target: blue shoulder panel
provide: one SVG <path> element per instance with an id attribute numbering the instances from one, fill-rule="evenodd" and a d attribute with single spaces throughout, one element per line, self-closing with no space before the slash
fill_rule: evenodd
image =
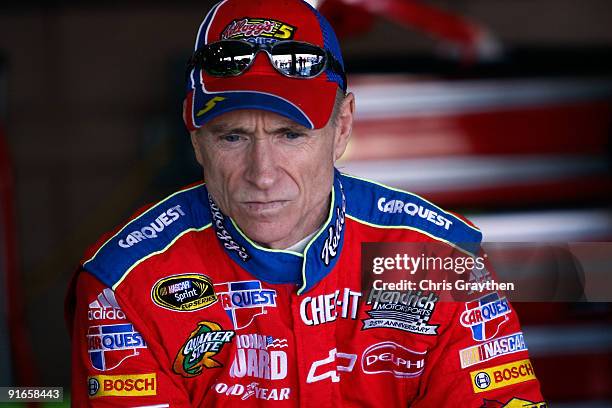
<path id="1" fill-rule="evenodd" d="M 107 286 L 114 288 L 132 268 L 147 257 L 164 251 L 178 238 L 187 232 L 205 229 L 211 222 L 210 212 L 205 198 L 207 195 L 205 186 L 202 184 L 176 192 L 164 199 L 125 225 L 122 229 L 103 244 L 92 257 L 83 263 L 83 268 L 91 273 Z"/>
<path id="2" fill-rule="evenodd" d="M 471 253 L 477 252 L 482 238 L 482 233 L 461 219 L 445 211 L 419 196 L 414 194 L 348 175 L 342 173 L 342 182 L 345 186 L 347 197 L 347 216 L 354 218 L 367 224 L 384 228 L 408 228 L 417 230 L 438 239 L 450 242 Z"/>

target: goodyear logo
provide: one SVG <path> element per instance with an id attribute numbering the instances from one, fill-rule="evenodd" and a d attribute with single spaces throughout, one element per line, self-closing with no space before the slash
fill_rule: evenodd
<path id="1" fill-rule="evenodd" d="M 152 289 L 151 294 L 152 299 L 155 304 L 163 308 L 176 311 L 184 311 L 188 312 L 203 309 L 217 302 L 217 297 L 214 292 L 212 282 L 208 276 L 197 274 L 182 274 L 161 279 L 156 283 Z"/>
<path id="2" fill-rule="evenodd" d="M 149 374 L 125 375 L 98 375 L 88 377 L 88 393 L 90 398 L 94 398 L 106 396 L 117 396 L 121 397 L 142 396 L 153 396 L 157 394 L 157 382 L 155 373 L 147 373 Z"/>
<path id="3" fill-rule="evenodd" d="M 213 358 L 216 354 L 220 353 L 224 345 L 230 342 L 235 333 L 232 331 L 223 330 L 221 326 L 215 322 L 201 321 L 190 335 L 177 354 L 173 366 L 173 372 L 187 378 L 201 375 L 203 368 L 207 369 L 221 367 L 223 365 Z"/>
<path id="4" fill-rule="evenodd" d="M 278 20 L 246 17 L 245 18 L 234 20 L 225 28 L 221 35 L 221 40 L 234 39 L 243 39 L 257 37 L 271 38 L 279 40 L 287 40 L 292 39 L 297 28 Z"/>
<path id="5" fill-rule="evenodd" d="M 477 393 L 488 391 L 536 379 L 532 365 L 529 359 L 526 359 L 506 364 L 480 370 L 470 372 L 474 392 Z"/>

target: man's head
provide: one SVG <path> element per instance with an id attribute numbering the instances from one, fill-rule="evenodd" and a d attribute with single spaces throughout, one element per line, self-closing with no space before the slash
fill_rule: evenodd
<path id="1" fill-rule="evenodd" d="M 354 108 L 353 94 L 345 95 L 346 80 L 343 75 L 342 60 L 336 38 L 328 23 L 313 9 L 301 0 L 227 0 L 214 7 L 201 25 L 196 44 L 196 55 L 206 55 L 191 67 L 189 83 L 191 88 L 184 105 L 184 114 L 198 162 L 202 165 L 208 190 L 223 212 L 233 218 L 249 238 L 272 248 L 287 248 L 320 226 L 327 216 L 335 162 L 343 153 L 350 137 Z M 221 43 L 221 48 L 216 42 L 239 39 L 262 45 L 271 57 L 264 51 L 249 55 L 229 54 L 245 45 Z M 279 42 L 293 40 L 311 43 L 323 51 L 298 48 L 307 52 L 291 55 L 292 45 Z"/>
<path id="2" fill-rule="evenodd" d="M 326 125 L 332 111 L 337 89 L 347 90 L 343 61 L 338 41 L 328 21 L 307 3 L 301 0 L 225 0 L 214 6 L 205 17 L 198 31 L 193 55 L 188 74 L 184 119 L 189 130 L 194 130 L 221 114 L 239 109 L 263 109 L 283 115 L 308 128 L 321 128 Z"/>

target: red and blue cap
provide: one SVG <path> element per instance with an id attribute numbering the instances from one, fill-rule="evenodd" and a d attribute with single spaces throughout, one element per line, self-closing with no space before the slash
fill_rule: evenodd
<path id="1" fill-rule="evenodd" d="M 250 68 L 241 75 L 232 77 L 216 77 L 208 75 L 200 68 L 194 68 L 188 74 L 184 114 L 184 121 L 190 131 L 195 130 L 214 118 L 228 112 L 241 109 L 262 109 L 282 115 L 310 129 L 323 128 L 330 119 L 338 88 L 347 89 L 343 76 L 329 68 L 319 76 L 309 79 L 292 78 L 284 76 L 275 70 L 266 56 L 259 52 Z M 216 4 L 209 12 L 199 27 L 194 52 L 206 44 L 229 38 L 249 40 L 292 40 L 310 43 L 329 51 L 344 68 L 340 47 L 336 36 L 328 21 L 315 9 L 303 0 L 225 0 Z"/>

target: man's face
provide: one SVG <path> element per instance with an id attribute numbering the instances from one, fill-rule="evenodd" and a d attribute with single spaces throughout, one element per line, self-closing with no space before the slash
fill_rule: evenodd
<path id="1" fill-rule="evenodd" d="M 227 113 L 216 118 L 191 135 L 197 159 L 203 168 L 208 190 L 223 212 L 234 219 L 238 225 L 249 238 L 271 248 L 287 248 L 318 228 L 328 216 L 330 191 L 332 187 L 334 162 L 344 153 L 352 124 L 353 96 L 349 95 L 341 107 L 335 124 L 331 121 L 322 129 L 310 130 L 280 115 L 262 110 L 240 110 Z"/>

